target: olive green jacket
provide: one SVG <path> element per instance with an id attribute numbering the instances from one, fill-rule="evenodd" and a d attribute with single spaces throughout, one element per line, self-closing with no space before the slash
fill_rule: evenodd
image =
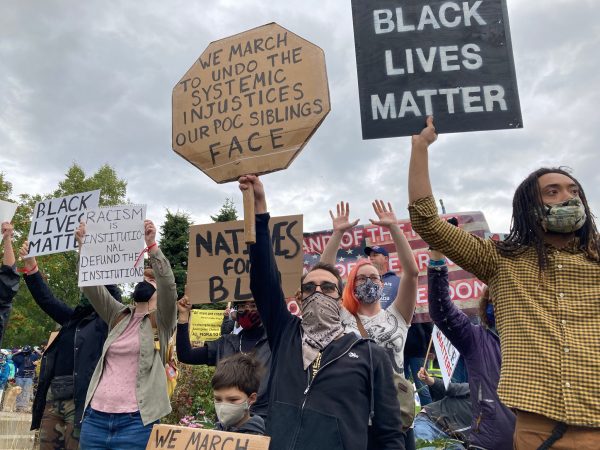
<path id="1" fill-rule="evenodd" d="M 148 314 L 142 319 L 139 330 L 140 346 L 139 362 L 137 375 L 136 396 L 142 421 L 145 426 L 171 413 L 170 401 L 167 392 L 167 382 L 165 368 L 168 343 L 176 328 L 177 298 L 175 279 L 169 262 L 159 248 L 154 255 L 150 255 L 150 263 L 154 271 L 157 287 L 157 300 L 156 323 L 160 350 L 155 349 L 154 337 L 155 333 Z M 86 398 L 85 407 L 87 408 L 93 397 L 103 373 L 105 357 L 108 349 L 125 330 L 135 311 L 135 306 L 126 306 L 115 300 L 104 286 L 94 286 L 90 287 L 82 287 L 82 291 L 100 316 L 109 326 L 110 331 L 104 345 L 103 350 L 90 382 Z"/>

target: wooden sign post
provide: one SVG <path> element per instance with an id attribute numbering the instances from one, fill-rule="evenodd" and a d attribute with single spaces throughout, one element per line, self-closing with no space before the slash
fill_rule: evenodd
<path id="1" fill-rule="evenodd" d="M 330 110 L 330 104 L 324 53 L 320 48 L 275 23 L 271 23 L 230 37 L 211 43 L 173 89 L 172 146 L 175 152 L 200 169 L 217 183 L 231 182 L 246 174 L 264 174 L 287 168 L 306 144 Z M 247 243 L 254 243 L 254 203 L 252 191 L 244 191 L 245 239 Z"/>

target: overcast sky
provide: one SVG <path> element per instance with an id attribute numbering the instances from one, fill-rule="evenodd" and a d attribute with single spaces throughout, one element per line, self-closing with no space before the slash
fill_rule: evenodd
<path id="1" fill-rule="evenodd" d="M 171 89 L 211 41 L 274 21 L 321 47 L 326 54 L 332 111 L 289 170 L 264 176 L 271 214 L 305 214 L 305 232 L 330 228 L 329 210 L 341 199 L 351 201 L 352 217 L 366 224 L 373 215 L 369 204 L 375 197 L 393 202 L 399 218 L 407 217 L 407 171 L 410 146 L 409 137 L 362 141 L 350 2 L 338 0 L 307 0 L 287 2 L 273 0 L 129 1 L 41 1 L 21 0 L 14 2 L 4 1 L 0 21 L 0 169 L 14 185 L 14 193 L 49 193 L 74 161 L 90 174 L 107 162 L 128 182 L 128 196 L 131 202 L 148 204 L 148 216 L 161 223 L 166 208 L 189 212 L 196 223 L 209 222 L 227 197 L 232 197 L 241 211 L 241 196 L 235 183 L 218 185 L 171 150 Z M 524 128 L 520 130 L 476 132 L 441 136 L 431 149 L 431 171 L 435 196 L 443 198 L 449 212 L 483 210 L 493 232 L 508 231 L 512 196 L 517 184 L 531 171 L 541 166 L 568 165 L 583 185 L 594 212 L 600 214 L 600 173 L 597 147 L 600 140 L 600 124 L 597 111 L 600 104 L 600 29 L 597 0 L 509 0 L 508 5 Z"/>

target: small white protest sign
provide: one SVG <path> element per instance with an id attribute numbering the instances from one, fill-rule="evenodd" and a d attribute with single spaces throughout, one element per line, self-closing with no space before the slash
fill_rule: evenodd
<path id="1" fill-rule="evenodd" d="M 124 205 L 104 207 L 86 211 L 82 219 L 86 224 L 86 234 L 80 254 L 79 269 L 79 287 L 138 282 L 143 280 L 144 265 L 142 260 L 135 266 L 145 246 L 144 235 L 144 222 L 146 215 L 146 205 Z"/>
<path id="2" fill-rule="evenodd" d="M 7 222 L 11 222 L 18 205 L 17 203 L 10 202 L 8 201 L 0 200 L 0 223 Z"/>
<path id="3" fill-rule="evenodd" d="M 441 371 L 444 384 L 446 389 L 450 383 L 452 375 L 457 365 L 460 354 L 438 327 L 434 325 L 432 332 L 434 348 L 435 348 L 436 355 Z"/>
<path id="4" fill-rule="evenodd" d="M 48 199 L 37 203 L 34 208 L 28 239 L 30 243 L 29 252 L 29 257 L 58 253 L 77 249 L 77 245 L 74 237 L 74 233 L 83 217 L 86 210 L 98 208 L 100 190 L 96 190 L 64 197 Z"/>

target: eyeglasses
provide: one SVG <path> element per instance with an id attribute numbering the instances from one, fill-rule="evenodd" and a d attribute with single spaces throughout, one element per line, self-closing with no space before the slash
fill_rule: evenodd
<path id="1" fill-rule="evenodd" d="M 368 276 L 362 275 L 358 275 L 355 279 L 356 284 L 365 284 L 368 279 L 375 283 L 381 283 L 381 279 L 379 275 L 373 275 L 366 277 Z"/>
<path id="2" fill-rule="evenodd" d="M 339 289 L 336 283 L 325 281 L 319 284 L 312 282 L 303 283 L 301 286 L 302 293 L 306 295 L 311 295 L 315 292 L 317 287 L 321 287 L 321 292 L 326 295 L 330 295 L 337 292 L 339 295 Z"/>

